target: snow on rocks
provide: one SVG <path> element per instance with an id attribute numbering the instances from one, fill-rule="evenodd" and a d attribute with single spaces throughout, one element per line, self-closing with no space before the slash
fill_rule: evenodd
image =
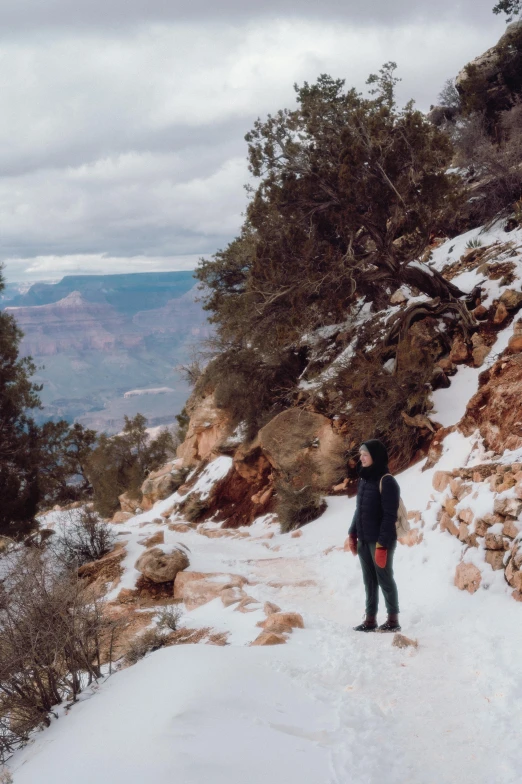
<path id="1" fill-rule="evenodd" d="M 456 469 L 451 472 L 435 471 L 433 478 L 433 485 L 440 495 L 441 510 L 439 519 L 440 529 L 456 537 L 462 542 L 482 553 L 484 561 L 494 571 L 504 571 L 507 583 L 518 591 L 520 581 L 517 555 L 522 527 L 522 499 L 517 497 L 518 487 L 522 486 L 522 464 L 514 463 L 510 465 L 488 463 L 468 468 Z M 472 563 L 468 561 L 458 564 L 455 574 L 455 584 L 458 588 L 474 593 L 480 586 L 482 578 L 478 563 Z"/>
<path id="2" fill-rule="evenodd" d="M 469 434 L 478 428 L 488 448 L 500 454 L 506 449 L 517 449 L 522 446 L 522 397 L 520 393 L 522 382 L 522 354 L 516 354 L 499 360 L 482 376 L 479 389 L 469 401 L 461 426 L 464 433 Z"/>
<path id="3" fill-rule="evenodd" d="M 247 596 L 241 587 L 248 582 L 243 575 L 220 573 L 185 572 L 177 574 L 174 584 L 174 598 L 182 600 L 188 610 L 194 609 L 219 597 L 224 599 L 223 603 L 226 607 L 235 602 L 228 601 L 233 594 L 237 603 Z"/>
<path id="4" fill-rule="evenodd" d="M 159 547 L 152 547 L 141 554 L 134 567 L 148 579 L 155 583 L 164 583 L 173 581 L 178 573 L 188 567 L 190 563 L 188 556 L 184 548 L 174 548 L 171 552 L 167 553 Z"/>

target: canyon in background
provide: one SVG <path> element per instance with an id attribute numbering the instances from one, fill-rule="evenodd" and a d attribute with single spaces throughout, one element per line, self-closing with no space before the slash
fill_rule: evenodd
<path id="1" fill-rule="evenodd" d="M 190 360 L 195 346 L 208 335 L 210 329 L 198 298 L 197 287 L 191 271 L 67 276 L 55 283 L 38 282 L 29 287 L 12 285 L 5 292 L 1 306 L 14 316 L 24 335 L 20 354 L 31 356 L 38 368 L 34 380 L 43 385 L 41 396 L 43 408 L 37 415 L 37 420 L 60 419 L 79 422 L 88 427 L 112 433 L 121 429 L 124 415 L 133 416 L 138 412 L 146 416 L 150 426 L 169 424 L 182 409 L 188 393 L 188 386 L 176 368 Z"/>

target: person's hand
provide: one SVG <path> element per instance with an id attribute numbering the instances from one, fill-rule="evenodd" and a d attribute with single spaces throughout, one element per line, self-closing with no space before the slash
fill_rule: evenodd
<path id="1" fill-rule="evenodd" d="M 383 569 L 386 567 L 387 559 L 387 548 L 377 546 L 375 550 L 375 563 L 378 567 Z"/>
<path id="2" fill-rule="evenodd" d="M 344 546 L 344 550 L 347 551 L 349 550 L 354 556 L 357 555 L 357 536 L 354 534 L 348 536 L 345 542 Z"/>

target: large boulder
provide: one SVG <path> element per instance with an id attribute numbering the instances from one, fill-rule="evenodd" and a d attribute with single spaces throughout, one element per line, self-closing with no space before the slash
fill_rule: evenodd
<path id="1" fill-rule="evenodd" d="M 256 442 L 271 463 L 278 472 L 291 476 L 296 485 L 308 484 L 320 490 L 329 489 L 344 473 L 344 461 L 345 443 L 343 438 L 333 429 L 331 420 L 321 415 L 298 408 L 291 408 L 279 414 L 260 430 Z"/>
<path id="2" fill-rule="evenodd" d="M 188 567 L 190 562 L 185 550 L 181 547 L 175 549 L 170 553 L 165 553 L 160 547 L 155 547 L 145 551 L 136 561 L 135 568 L 139 571 L 148 579 L 155 583 L 162 583 L 171 582 L 175 580 L 177 574 Z"/>
<path id="3" fill-rule="evenodd" d="M 178 447 L 177 454 L 183 461 L 184 466 L 191 467 L 208 458 L 216 452 L 217 448 L 230 434 L 231 428 L 227 413 L 222 409 L 217 408 L 213 394 L 210 394 L 197 401 L 190 402 L 187 406 L 190 417 L 187 433 L 184 442 Z"/>
<path id="4" fill-rule="evenodd" d="M 497 361 L 493 367 L 481 375 L 480 380 L 481 385 L 478 391 L 469 402 L 464 416 L 459 426 L 465 435 L 470 435 L 478 428 L 487 448 L 501 454 L 505 449 L 514 450 L 522 447 L 522 396 L 520 392 L 522 385 L 522 354 L 516 354 Z"/>
<path id="5" fill-rule="evenodd" d="M 149 510 L 157 501 L 166 499 L 175 492 L 182 482 L 184 477 L 177 472 L 172 463 L 168 463 L 160 469 L 150 473 L 141 486 L 142 499 L 140 505 L 143 510 Z"/>

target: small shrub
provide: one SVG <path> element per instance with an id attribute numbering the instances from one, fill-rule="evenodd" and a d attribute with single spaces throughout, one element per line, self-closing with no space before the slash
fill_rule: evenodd
<path id="1" fill-rule="evenodd" d="M 185 439 L 187 434 L 190 421 L 190 417 L 185 406 L 180 413 L 181 414 L 176 415 L 177 426 L 175 434 L 179 444 L 183 443 Z"/>
<path id="2" fill-rule="evenodd" d="M 181 502 L 179 506 L 179 510 L 188 522 L 197 522 L 208 509 L 208 502 L 204 500 L 196 493 L 191 493 L 185 501 Z"/>
<path id="3" fill-rule="evenodd" d="M 470 239 L 466 244 L 466 249 L 474 249 L 482 247 L 482 241 L 477 238 L 473 238 L 475 239 Z"/>
<path id="4" fill-rule="evenodd" d="M 157 625 L 159 629 L 168 629 L 171 631 L 175 631 L 178 629 L 179 621 L 182 615 L 181 609 L 177 606 L 169 606 L 162 609 L 157 615 Z"/>
<path id="5" fill-rule="evenodd" d="M 7 768 L 4 768 L 0 769 L 0 784 L 13 784 L 13 779 L 12 775 L 8 769 Z"/>
<path id="6" fill-rule="evenodd" d="M 518 226 L 522 225 L 522 198 L 515 202 L 513 211 L 514 213 L 514 219 L 516 223 Z"/>
<path id="7" fill-rule="evenodd" d="M 185 467 L 172 472 L 172 476 L 174 480 L 173 491 L 177 490 L 180 487 L 184 484 L 189 474 L 191 469 L 187 467 Z"/>
<path id="8" fill-rule="evenodd" d="M 101 676 L 101 637 L 110 631 L 110 623 L 104 616 L 102 602 L 84 590 L 74 571 L 64 568 L 63 563 L 50 552 L 22 548 L 3 559 L 3 577 L 0 586 L 0 763 L 26 743 L 32 731 L 39 726 L 48 726 L 55 706 L 66 700 L 74 702 L 84 686 Z"/>
<path id="9" fill-rule="evenodd" d="M 201 360 L 196 357 L 186 364 L 178 366 L 176 369 L 184 380 L 193 388 L 200 378 L 204 370 Z"/>
<path id="10" fill-rule="evenodd" d="M 124 657 L 124 663 L 129 666 L 135 664 L 149 653 L 153 651 L 157 650 L 166 645 L 167 637 L 156 629 L 149 629 L 133 639 Z"/>
<path id="11" fill-rule="evenodd" d="M 326 503 L 318 491 L 310 485 L 299 488 L 295 488 L 289 483 L 280 478 L 276 482 L 276 508 L 282 533 L 286 533 L 318 518 L 326 508 Z"/>
<path id="12" fill-rule="evenodd" d="M 224 351 L 207 365 L 198 385 L 198 391 L 206 388 L 213 389 L 216 406 L 227 411 L 233 425 L 244 424 L 245 440 L 250 440 L 268 420 L 289 403 L 294 385 L 304 367 L 301 354 L 296 351 L 285 351 L 268 356 L 264 356 L 252 349 L 237 348 Z"/>
<path id="13" fill-rule="evenodd" d="M 85 507 L 80 510 L 71 512 L 66 522 L 62 525 L 58 536 L 53 541 L 53 549 L 69 566 L 77 568 L 86 563 L 98 560 L 113 549 L 115 541 L 115 535 L 111 527 L 93 511 Z"/>

